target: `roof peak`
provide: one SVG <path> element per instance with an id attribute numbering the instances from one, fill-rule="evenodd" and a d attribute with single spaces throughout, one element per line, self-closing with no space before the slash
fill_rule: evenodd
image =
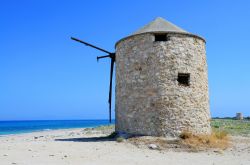
<path id="1" fill-rule="evenodd" d="M 173 32 L 188 33 L 188 32 L 177 26 L 161 17 L 158 17 L 156 18 L 148 24 L 143 27 L 134 33 L 133 34 L 133 35 L 138 34 L 149 32 Z"/>

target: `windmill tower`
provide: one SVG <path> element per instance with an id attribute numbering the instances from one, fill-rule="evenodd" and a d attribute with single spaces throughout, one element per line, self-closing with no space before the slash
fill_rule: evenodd
<path id="1" fill-rule="evenodd" d="M 108 55 L 97 57 L 97 59 L 110 58 L 111 62 L 110 68 L 109 103 L 109 119 L 111 123 L 112 87 L 112 81 L 114 65 L 116 62 L 116 101 L 115 105 L 116 117 L 116 131 L 126 132 L 131 134 L 161 136 L 177 136 L 184 131 L 188 131 L 197 134 L 207 134 L 211 133 L 210 120 L 207 68 L 205 46 L 205 40 L 201 37 L 190 33 L 161 18 L 156 18 L 155 20 L 133 34 L 118 41 L 115 46 L 117 52 L 111 52 L 76 38 L 71 37 L 71 39 L 103 52 Z"/>
<path id="2" fill-rule="evenodd" d="M 183 131 L 189 131 L 198 134 L 207 134 L 211 133 L 210 122 L 207 65 L 206 61 L 205 40 L 198 36 L 190 33 L 161 18 L 156 18 L 155 20 L 133 34 L 120 40 L 116 44 L 116 55 L 115 59 L 116 65 L 116 101 L 115 105 L 116 117 L 116 130 L 133 134 L 160 136 L 177 136 Z"/>

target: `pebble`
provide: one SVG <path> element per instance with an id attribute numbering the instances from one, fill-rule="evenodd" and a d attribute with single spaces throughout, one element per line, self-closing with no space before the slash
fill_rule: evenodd
<path id="1" fill-rule="evenodd" d="M 148 147 L 150 149 L 154 149 L 152 150 L 158 149 L 158 146 L 155 144 L 149 144 Z"/>

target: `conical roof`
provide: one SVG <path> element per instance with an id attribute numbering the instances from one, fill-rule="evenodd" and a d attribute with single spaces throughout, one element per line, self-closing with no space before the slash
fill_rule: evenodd
<path id="1" fill-rule="evenodd" d="M 160 17 L 157 17 L 156 19 L 151 22 L 134 33 L 131 35 L 133 35 L 149 32 L 171 32 L 188 33 L 188 32 L 173 24 Z"/>
<path id="2" fill-rule="evenodd" d="M 205 43 L 205 39 L 197 35 L 193 34 L 190 33 L 177 26 L 172 23 L 167 21 L 164 19 L 160 17 L 157 17 L 157 18 L 148 24 L 143 27 L 132 34 L 124 38 L 123 38 L 116 42 L 115 47 L 121 41 L 125 40 L 125 39 L 130 37 L 136 35 L 144 33 L 180 33 L 195 37 L 202 39 Z"/>

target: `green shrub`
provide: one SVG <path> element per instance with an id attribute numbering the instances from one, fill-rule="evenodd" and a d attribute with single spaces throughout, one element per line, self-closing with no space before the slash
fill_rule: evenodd
<path id="1" fill-rule="evenodd" d="M 125 139 L 123 137 L 120 137 L 116 138 L 116 141 L 119 142 L 119 143 L 124 141 Z"/>

